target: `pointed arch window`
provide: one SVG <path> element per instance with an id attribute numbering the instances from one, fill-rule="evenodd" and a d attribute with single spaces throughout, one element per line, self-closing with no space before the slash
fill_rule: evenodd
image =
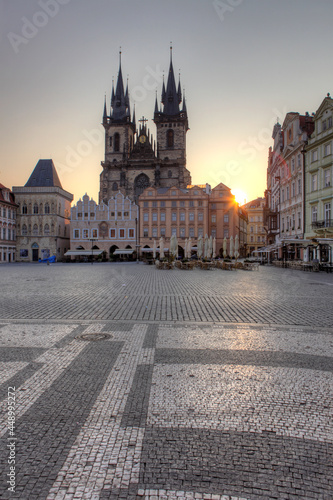
<path id="1" fill-rule="evenodd" d="M 46 203 L 44 209 L 45 214 L 49 214 L 50 212 L 50 207 L 48 203 Z"/>
<path id="2" fill-rule="evenodd" d="M 33 206 L 33 214 L 38 214 L 39 212 L 38 208 L 38 204 L 36 202 Z"/>
<path id="3" fill-rule="evenodd" d="M 167 147 L 169 148 L 174 146 L 174 131 L 171 129 L 170 128 L 167 132 Z"/>
<path id="4" fill-rule="evenodd" d="M 48 224 L 45 224 L 44 229 L 44 233 L 45 235 L 49 235 L 50 233 L 50 228 Z"/>
<path id="5" fill-rule="evenodd" d="M 120 137 L 119 133 L 115 133 L 114 136 L 114 151 L 116 152 L 120 151 Z"/>
<path id="6" fill-rule="evenodd" d="M 22 214 L 27 214 L 27 206 L 25 202 L 22 207 Z"/>
<path id="7" fill-rule="evenodd" d="M 36 224 L 34 224 L 32 233 L 33 233 L 34 236 L 37 236 L 38 234 L 38 225 Z"/>
<path id="8" fill-rule="evenodd" d="M 22 226 L 22 236 L 26 236 L 27 234 L 27 227 L 24 223 Z"/>

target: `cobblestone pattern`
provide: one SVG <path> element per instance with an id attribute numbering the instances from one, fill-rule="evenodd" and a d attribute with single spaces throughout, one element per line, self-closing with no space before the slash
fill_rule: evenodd
<path id="1" fill-rule="evenodd" d="M 9 363 L 0 363 L 0 374 L 4 376 L 1 377 L 2 381 L 0 388 L 0 401 L 4 400 L 8 394 L 8 387 L 20 387 L 42 367 L 42 364 L 38 363 L 13 363 L 7 362 Z"/>
<path id="2" fill-rule="evenodd" d="M 159 271 L 152 266 L 134 265 L 117 265 L 103 264 L 94 266 L 57 264 L 52 266 L 24 265 L 2 266 L 3 281 L 0 317 L 6 319 L 54 319 L 83 320 L 175 321 L 294 324 L 298 325 L 331 326 L 333 322 L 333 311 L 331 307 L 333 296 L 333 276 L 325 273 L 307 273 L 262 266 L 259 273 L 250 273 L 239 270 L 231 272 L 218 270 L 210 271 L 195 270 L 187 273 L 179 270 Z"/>

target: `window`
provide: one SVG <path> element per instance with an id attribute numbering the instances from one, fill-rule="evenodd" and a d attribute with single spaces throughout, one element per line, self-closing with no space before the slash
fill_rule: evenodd
<path id="1" fill-rule="evenodd" d="M 330 169 L 326 169 L 325 171 L 324 169 L 324 185 L 325 187 L 329 187 L 331 183 L 330 180 L 331 176 L 330 173 Z"/>
<path id="2" fill-rule="evenodd" d="M 27 234 L 27 226 L 24 224 L 23 223 L 22 230 L 22 236 L 26 236 Z"/>
<path id="3" fill-rule="evenodd" d="M 38 234 L 38 225 L 36 224 L 34 224 L 32 234 L 35 236 L 39 235 Z"/>
<path id="4" fill-rule="evenodd" d="M 152 215 L 152 220 L 153 222 L 157 222 L 158 220 L 158 214 L 157 212 L 153 212 Z"/>
<path id="5" fill-rule="evenodd" d="M 171 205 L 173 208 L 177 207 L 177 201 L 172 201 Z"/>
<path id="6" fill-rule="evenodd" d="M 289 216 L 287 216 L 286 219 L 286 230 L 289 231 L 289 226 L 290 228 L 289 223 Z"/>
<path id="7" fill-rule="evenodd" d="M 177 192 L 176 191 L 172 191 L 171 194 L 172 196 L 176 196 Z"/>
<path id="8" fill-rule="evenodd" d="M 168 177 L 171 178 L 172 178 L 172 172 L 170 169 L 168 172 Z"/>
<path id="9" fill-rule="evenodd" d="M 289 186 L 287 186 L 286 189 L 286 200 L 289 200 L 289 196 L 290 198 L 289 193 Z"/>
<path id="10" fill-rule="evenodd" d="M 28 256 L 28 249 L 20 249 L 20 257 L 23 258 L 27 258 Z"/>
<path id="11" fill-rule="evenodd" d="M 214 236 L 216 239 L 216 229 L 212 229 L 211 231 L 211 235 L 214 239 Z"/>
<path id="12" fill-rule="evenodd" d="M 198 220 L 199 222 L 203 222 L 203 212 L 198 212 Z"/>
<path id="13" fill-rule="evenodd" d="M 318 150 L 314 150 L 312 153 L 311 160 L 313 162 L 318 160 Z"/>
<path id="14" fill-rule="evenodd" d="M 194 200 L 190 200 L 189 203 L 189 207 L 194 207 Z"/>
<path id="15" fill-rule="evenodd" d="M 301 182 L 301 178 L 299 178 L 297 182 L 298 182 L 298 194 L 301 194 L 302 190 Z"/>
<path id="16" fill-rule="evenodd" d="M 189 229 L 189 237 L 194 238 L 194 229 L 195 228 L 191 227 Z"/>
<path id="17" fill-rule="evenodd" d="M 124 217 L 129 217 L 129 212 L 124 212 Z"/>
<path id="18" fill-rule="evenodd" d="M 172 220 L 171 218 L 172 222 L 176 222 L 177 220 L 177 213 L 176 212 L 172 212 Z"/>
<path id="19" fill-rule="evenodd" d="M 3 211 L 3 217 L 6 217 L 6 209 L 4 206 Z M 1 212 L 0 211 L 0 213 L 1 213 Z"/>
<path id="20" fill-rule="evenodd" d="M 195 196 L 199 196 L 197 195 L 199 194 L 197 190 L 195 190 L 194 193 Z"/>
<path id="21" fill-rule="evenodd" d="M 38 214 L 38 205 L 36 202 L 33 207 L 33 214 Z"/>
<path id="22" fill-rule="evenodd" d="M 203 228 L 198 228 L 198 237 L 203 237 Z"/>
<path id="23" fill-rule="evenodd" d="M 195 213 L 191 212 L 189 214 L 189 221 L 194 221 L 194 214 Z"/>
<path id="24" fill-rule="evenodd" d="M 212 203 L 211 205 L 211 209 L 213 210 L 216 209 L 216 203 Z"/>
<path id="25" fill-rule="evenodd" d="M 178 228 L 175 227 L 171 228 L 171 235 L 177 236 L 177 229 Z"/>
<path id="26" fill-rule="evenodd" d="M 186 201 L 182 200 L 180 202 L 180 207 L 185 207 L 185 202 Z"/>
<path id="27" fill-rule="evenodd" d="M 125 238 L 125 229 L 121 228 L 120 230 L 119 228 L 119 238 Z"/>
<path id="28" fill-rule="evenodd" d="M 114 150 L 115 152 L 119 152 L 120 150 L 120 137 L 119 133 L 115 133 L 114 136 Z"/>
<path id="29" fill-rule="evenodd" d="M 258 244 L 260 241 L 260 236 L 258 236 L 257 238 Z"/>
<path id="30" fill-rule="evenodd" d="M 325 131 L 327 129 L 327 125 L 326 120 L 323 120 L 322 123 L 322 131 Z"/>
<path id="31" fill-rule="evenodd" d="M 161 201 L 160 203 L 160 207 L 163 208 L 165 207 L 165 201 Z"/>
<path id="32" fill-rule="evenodd" d="M 296 194 L 295 189 L 295 182 L 293 182 L 292 185 L 292 197 L 295 197 Z"/>
<path id="33" fill-rule="evenodd" d="M 74 229 L 74 239 L 78 239 L 80 237 L 80 233 L 79 229 Z"/>
<path id="34" fill-rule="evenodd" d="M 116 238 L 116 230 L 115 228 L 111 228 L 110 231 L 110 238 Z"/>
<path id="35" fill-rule="evenodd" d="M 292 158 L 291 163 L 291 171 L 294 172 L 295 170 L 295 160 L 296 159 Z"/>
<path id="36" fill-rule="evenodd" d="M 282 218 L 282 232 L 284 232 L 285 228 L 285 220 L 286 219 Z"/>
<path id="37" fill-rule="evenodd" d="M 328 117 L 328 128 L 331 128 L 332 126 L 332 117 Z"/>
<path id="38" fill-rule="evenodd" d="M 144 222 L 148 222 L 149 220 L 149 214 L 148 212 L 144 212 L 143 216 L 143 220 Z"/>
<path id="39" fill-rule="evenodd" d="M 119 212 L 117 212 L 117 217 L 121 218 L 122 216 L 122 212 L 117 211 Z"/>
<path id="40" fill-rule="evenodd" d="M 229 229 L 225 228 L 227 229 L 224 229 L 223 236 L 224 238 L 228 238 L 229 236 Z"/>
<path id="41" fill-rule="evenodd" d="M 313 174 L 315 175 L 312 175 L 311 180 L 311 189 L 312 191 L 316 191 L 317 189 L 317 174 Z"/>
<path id="42" fill-rule="evenodd" d="M 92 229 L 92 238 L 98 238 L 98 230 L 96 229 Z"/>
<path id="43" fill-rule="evenodd" d="M 229 214 L 224 214 L 224 223 L 229 223 Z M 253 221 L 253 217 L 252 216 L 251 221 Z"/>
<path id="44" fill-rule="evenodd" d="M 152 230 L 152 236 L 153 238 L 157 238 L 158 234 L 158 229 L 157 227 L 153 227 Z"/>
<path id="45" fill-rule="evenodd" d="M 331 212 L 331 203 L 326 203 L 324 206 L 324 211 L 325 223 L 325 227 L 329 227 L 330 226 Z"/>
<path id="46" fill-rule="evenodd" d="M 203 206 L 203 202 L 200 200 L 198 200 L 198 206 L 201 207 Z"/>
<path id="47" fill-rule="evenodd" d="M 165 212 L 161 212 L 160 215 L 160 220 L 161 222 L 165 222 L 166 218 L 166 216 Z"/>
<path id="48" fill-rule="evenodd" d="M 250 226 L 250 232 L 253 233 L 254 231 L 254 227 L 252 226 Z"/>
<path id="49" fill-rule="evenodd" d="M 181 212 L 180 215 L 180 222 L 185 222 L 185 212 Z"/>
<path id="50" fill-rule="evenodd" d="M 295 228 L 295 214 L 292 214 L 292 230 L 296 229 Z"/>
<path id="51" fill-rule="evenodd" d="M 324 147 L 324 156 L 327 156 L 331 154 L 331 144 L 329 143 L 327 144 L 325 144 Z"/>
<path id="52" fill-rule="evenodd" d="M 185 238 L 185 229 L 186 228 L 182 227 L 180 229 L 180 236 L 181 238 Z"/>
<path id="53" fill-rule="evenodd" d="M 155 208 L 157 207 L 157 201 L 153 201 L 152 203 L 152 207 Z"/>
<path id="54" fill-rule="evenodd" d="M 174 131 L 170 129 L 167 132 L 167 147 L 170 148 L 174 146 Z"/>
<path id="55" fill-rule="evenodd" d="M 50 207 L 48 203 L 46 203 L 44 207 L 44 212 L 45 214 L 49 214 L 50 212 Z"/>
<path id="56" fill-rule="evenodd" d="M 212 223 L 216 223 L 216 214 L 212 214 L 211 217 L 211 221 Z"/>
<path id="57" fill-rule="evenodd" d="M 112 147 L 112 137 L 113 136 L 109 137 L 109 146 Z"/>
<path id="58" fill-rule="evenodd" d="M 91 219 L 95 218 L 95 213 L 94 212 L 90 212 L 90 217 Z"/>
<path id="59" fill-rule="evenodd" d="M 22 207 L 22 214 L 27 214 L 27 205 L 24 203 Z"/>
<path id="60" fill-rule="evenodd" d="M 45 224 L 44 229 L 44 233 L 45 235 L 49 235 L 50 233 L 50 228 L 48 224 Z"/>
<path id="61" fill-rule="evenodd" d="M 144 201 L 144 208 L 148 208 L 149 204 L 148 206 L 148 201 Z"/>
<path id="62" fill-rule="evenodd" d="M 298 222 L 298 227 L 296 228 L 300 229 L 301 227 L 301 212 L 298 212 L 297 216 Z"/>
<path id="63" fill-rule="evenodd" d="M 89 230 L 87 229 L 83 229 L 82 232 L 82 236 L 85 240 L 86 239 L 89 237 Z"/>
<path id="64" fill-rule="evenodd" d="M 312 222 L 316 222 L 317 220 L 317 216 L 318 212 L 317 210 L 317 206 L 313 206 L 312 209 L 312 219 L 311 217 Z"/>
<path id="65" fill-rule="evenodd" d="M 161 237 L 165 237 L 166 231 L 165 227 L 161 227 L 160 230 L 160 235 Z"/>
<path id="66" fill-rule="evenodd" d="M 129 229 L 128 232 L 128 237 L 130 238 L 134 238 L 135 235 L 134 230 L 135 229 Z"/>
<path id="67" fill-rule="evenodd" d="M 146 238 L 148 238 L 148 228 L 146 227 L 144 228 L 143 229 L 143 236 Z"/>
<path id="68" fill-rule="evenodd" d="M 301 165 L 301 154 L 298 154 L 297 159 L 297 164 L 299 168 Z"/>

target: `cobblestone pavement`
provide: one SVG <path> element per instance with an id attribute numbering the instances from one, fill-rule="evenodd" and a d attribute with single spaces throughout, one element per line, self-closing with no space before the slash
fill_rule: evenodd
<path id="1" fill-rule="evenodd" d="M 145 265 L 17 265 L 1 265 L 2 285 L 0 307 L 0 468 L 2 476 L 0 498 L 9 499 L 191 499 L 231 500 L 294 499 L 333 500 L 333 335 L 332 308 L 333 280 L 331 275 L 262 267 L 259 272 L 231 271 L 160 271 Z M 7 408 L 14 409 L 15 423 L 11 433 L 12 414 Z M 9 490 L 12 479 L 15 492 Z"/>

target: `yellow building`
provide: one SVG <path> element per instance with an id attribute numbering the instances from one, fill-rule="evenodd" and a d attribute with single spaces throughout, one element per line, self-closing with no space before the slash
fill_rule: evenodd
<path id="1" fill-rule="evenodd" d="M 258 250 L 266 245 L 267 237 L 266 232 L 264 228 L 264 218 L 265 198 L 258 198 L 253 200 L 242 206 L 247 212 L 248 216 L 247 239 L 247 256 L 251 256 L 253 252 Z"/>

